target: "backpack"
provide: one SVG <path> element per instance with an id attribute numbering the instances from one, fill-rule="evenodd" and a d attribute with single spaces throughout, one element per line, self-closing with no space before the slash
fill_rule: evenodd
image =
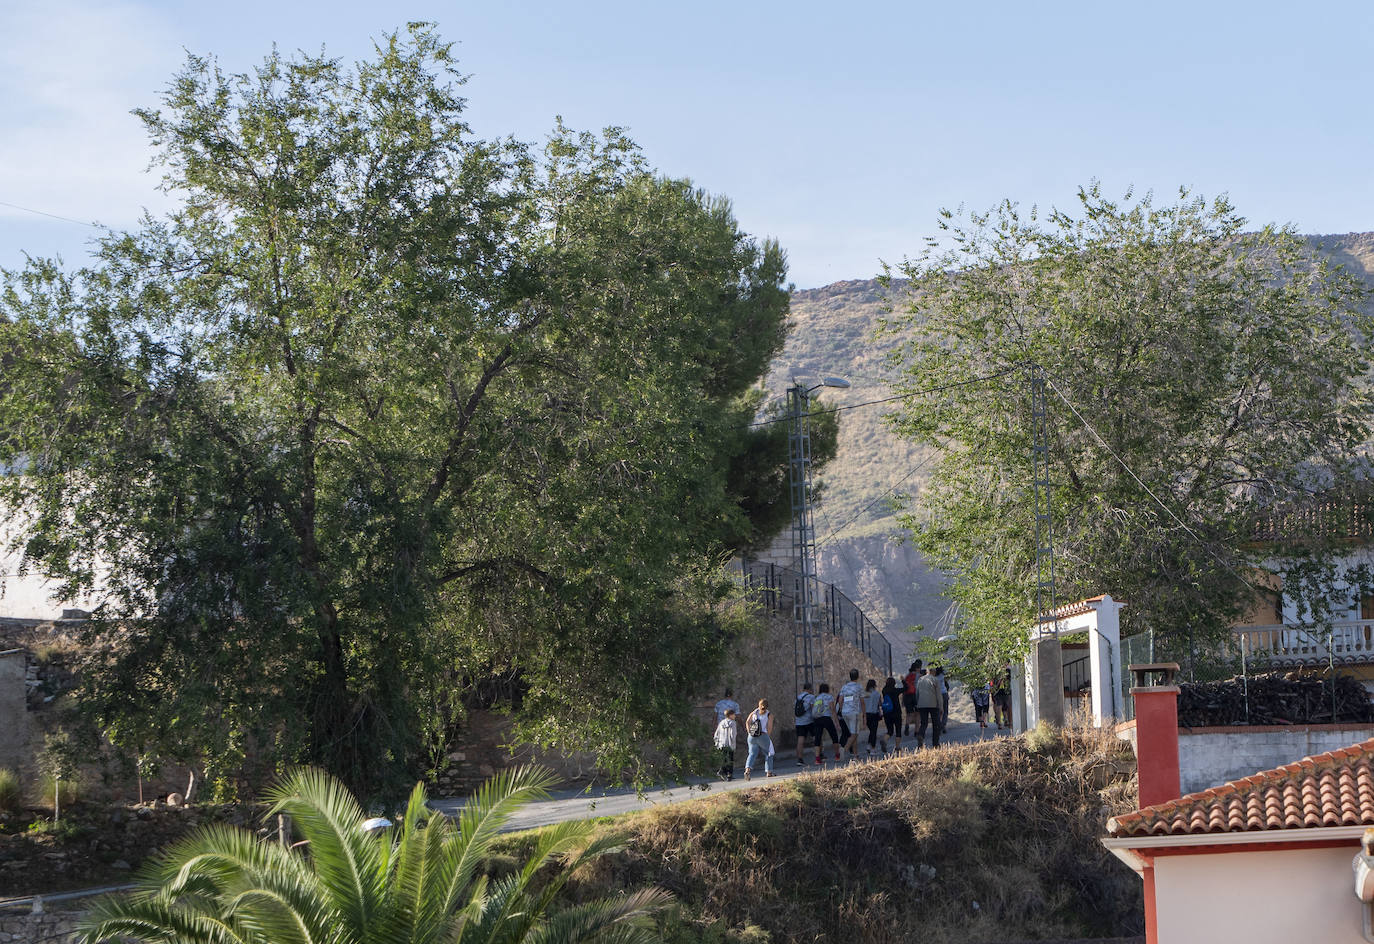
<path id="1" fill-rule="evenodd" d="M 799 695 L 796 700 L 794 706 L 794 716 L 800 718 L 808 713 L 810 705 L 806 703 L 804 695 Z"/>
<path id="2" fill-rule="evenodd" d="M 763 732 L 763 726 L 760 717 L 755 713 L 750 715 L 748 721 L 747 732 L 749 736 L 754 737 L 762 736 Z"/>
<path id="3" fill-rule="evenodd" d="M 884 714 L 892 714 L 895 710 L 895 706 L 890 692 L 884 692 L 881 704 L 882 710 Z"/>

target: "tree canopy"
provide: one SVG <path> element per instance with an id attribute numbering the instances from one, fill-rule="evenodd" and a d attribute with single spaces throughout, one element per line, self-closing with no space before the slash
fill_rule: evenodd
<path id="1" fill-rule="evenodd" d="M 1037 364 L 1046 376 L 1049 490 L 1058 603 L 1106 592 L 1128 602 L 1122 630 L 1152 628 L 1162 637 L 1206 639 L 1226 630 L 1249 599 L 1247 548 L 1256 513 L 1337 481 L 1369 439 L 1369 319 L 1362 284 L 1325 261 L 1289 229 L 1250 229 L 1224 198 L 1208 202 L 1184 192 L 1172 205 L 1156 205 L 1151 196 L 1114 202 L 1093 187 L 1080 191 L 1076 211 L 1024 212 L 1010 201 L 985 214 L 943 215 L 940 238 L 900 271 L 912 280 L 910 302 L 889 327 L 904 334 L 898 354 L 910 397 L 892 420 L 900 435 L 945 448 L 931 483 L 905 516 L 923 553 L 955 577 L 949 591 L 958 613 L 959 645 L 973 662 L 997 664 L 1019 652 L 1035 613 L 1036 564 L 1030 371 Z"/>
<path id="2" fill-rule="evenodd" d="M 726 201 L 657 174 L 618 128 L 594 136 L 558 126 L 543 149 L 471 136 L 452 52 L 428 25 L 385 39 L 372 59 L 349 67 L 330 57 L 272 55 L 252 73 L 224 74 L 212 59 L 191 56 L 158 108 L 141 112 L 179 210 L 103 240 L 95 262 L 72 273 L 47 260 L 6 276 L 0 331 L 9 360 L 0 402 L 0 460 L 24 472 L 0 482 L 6 507 L 28 527 L 21 544 L 29 566 L 59 578 L 64 593 L 98 589 L 82 699 L 118 741 L 200 761 L 224 776 L 264 776 L 285 760 L 317 762 L 367 793 L 414 773 L 478 680 L 511 678 L 528 737 L 566 749 L 593 749 L 612 770 L 684 743 L 687 695 L 708 678 L 742 616 L 716 560 L 727 550 L 765 538 L 758 513 L 787 455 L 762 447 L 773 431 L 748 429 L 762 395 L 754 387 L 786 335 L 785 255 L 741 232 Z"/>

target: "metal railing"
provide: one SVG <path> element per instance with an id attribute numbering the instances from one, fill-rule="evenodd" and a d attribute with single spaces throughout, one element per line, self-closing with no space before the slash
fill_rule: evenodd
<path id="1" fill-rule="evenodd" d="M 1287 666 L 1366 663 L 1374 662 L 1374 620 L 1355 620 L 1322 625 L 1281 624 L 1258 626 L 1238 626 L 1233 629 L 1246 661 L 1273 666 Z"/>
<path id="2" fill-rule="evenodd" d="M 833 585 L 817 581 L 820 590 L 815 618 L 817 628 L 822 634 L 836 636 L 863 652 L 877 667 L 888 675 L 892 674 L 892 645 L 882 631 L 841 591 Z M 764 604 L 774 612 L 792 613 L 794 591 L 800 576 L 793 568 L 744 558 L 741 564 L 746 585 L 755 590 Z"/>
<path id="3" fill-rule="evenodd" d="M 1081 697 L 1091 690 L 1092 685 L 1090 657 L 1086 655 L 1064 663 L 1062 668 L 1063 676 L 1063 686 L 1066 697 Z"/>

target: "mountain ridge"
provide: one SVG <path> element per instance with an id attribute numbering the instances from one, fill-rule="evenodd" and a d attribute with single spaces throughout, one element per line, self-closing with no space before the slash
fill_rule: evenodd
<path id="1" fill-rule="evenodd" d="M 818 577 L 839 587 L 869 614 L 893 642 L 895 663 L 906 664 L 913 638 L 906 630 L 918 625 L 935 632 L 946 620 L 947 603 L 938 593 L 946 577 L 927 565 L 915 548 L 904 542 L 892 498 L 910 505 L 918 500 L 939 451 L 900 441 L 882 421 L 892 407 L 878 405 L 846 410 L 841 414 L 839 454 L 817 479 L 821 486 L 816 515 Z M 908 282 L 894 278 L 887 284 L 874 278 L 845 280 L 792 292 L 792 327 L 782 354 L 775 360 L 767 379 L 767 390 L 780 392 L 797 380 L 815 383 L 823 376 L 842 375 L 852 382 L 850 389 L 819 391 L 820 408 L 848 407 L 889 396 L 897 372 L 886 361 L 901 342 L 896 334 L 873 337 L 881 321 L 905 292 Z M 1367 307 L 1374 312 L 1374 231 L 1370 232 L 1302 236 L 1320 254 L 1345 267 L 1371 287 Z M 782 560 L 790 550 L 790 535 L 784 532 L 772 557 Z"/>

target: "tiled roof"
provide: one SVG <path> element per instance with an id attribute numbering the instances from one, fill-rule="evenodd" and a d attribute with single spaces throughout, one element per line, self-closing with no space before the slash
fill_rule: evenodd
<path id="1" fill-rule="evenodd" d="M 1106 595 L 1099 595 L 1087 599 L 1062 605 L 1049 613 L 1041 615 L 1039 622 L 1043 623 L 1091 612 L 1096 608 L 1093 604 L 1101 603 Z"/>
<path id="2" fill-rule="evenodd" d="M 1108 834 L 1114 837 L 1172 836 L 1342 826 L 1374 826 L 1374 738 L 1353 746 L 1305 758 L 1292 764 L 1110 819 L 1107 825 Z"/>

